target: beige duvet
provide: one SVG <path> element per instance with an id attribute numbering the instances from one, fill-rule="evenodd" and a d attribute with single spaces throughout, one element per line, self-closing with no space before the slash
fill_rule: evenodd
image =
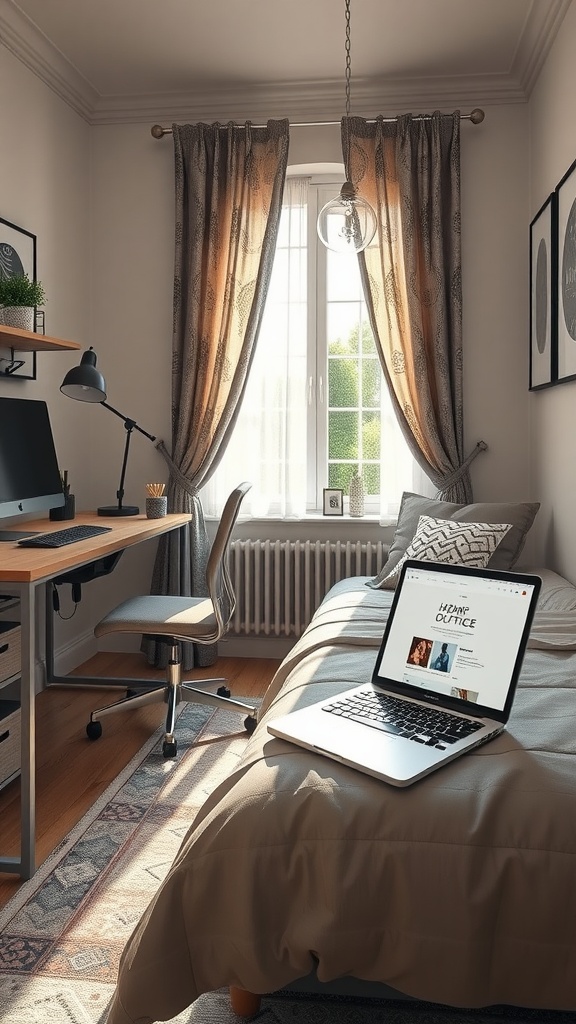
<path id="1" fill-rule="evenodd" d="M 532 646 L 526 657 L 509 726 L 503 735 L 409 788 L 400 790 L 268 735 L 266 720 L 370 678 L 392 594 L 371 590 L 360 579 L 337 584 L 278 673 L 264 701 L 259 726 L 237 771 L 213 794 L 199 814 L 169 874 L 126 947 L 108 1024 L 169 1020 L 203 992 L 232 984 L 256 992 L 272 991 L 316 969 L 321 982 L 347 975 L 382 982 L 413 997 L 466 1007 L 503 1003 L 554 1009 L 576 1009 L 576 650 L 576 615 L 536 614 Z"/>

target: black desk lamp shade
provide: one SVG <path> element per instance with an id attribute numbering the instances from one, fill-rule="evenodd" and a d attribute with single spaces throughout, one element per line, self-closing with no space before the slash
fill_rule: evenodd
<path id="1" fill-rule="evenodd" d="M 129 516 L 139 514 L 139 507 L 123 505 L 124 483 L 132 431 L 135 429 L 154 442 L 156 437 L 148 433 L 133 420 L 126 417 L 105 401 L 107 396 L 105 379 L 96 367 L 97 358 L 95 350 L 91 348 L 82 354 L 80 365 L 71 369 L 66 375 L 60 389 L 66 396 L 80 401 L 100 404 L 123 420 L 126 432 L 126 438 L 119 487 L 117 491 L 118 505 L 101 507 L 97 511 L 99 516 Z"/>

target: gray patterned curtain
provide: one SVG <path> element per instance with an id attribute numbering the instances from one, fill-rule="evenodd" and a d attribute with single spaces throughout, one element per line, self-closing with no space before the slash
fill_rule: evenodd
<path id="1" fill-rule="evenodd" d="M 347 175 L 377 214 L 377 242 L 359 255 L 360 270 L 373 333 L 400 427 L 417 462 L 447 500 L 468 503 L 472 497 L 468 464 L 486 445 L 481 441 L 466 459 L 463 450 L 462 323 L 460 191 L 460 112 L 446 115 L 437 112 L 428 117 L 400 116 L 391 123 L 380 118 L 370 123 L 358 117 L 342 119 L 342 142 Z"/>
<path id="2" fill-rule="evenodd" d="M 170 512 L 190 512 L 193 518 L 185 537 L 168 535 L 160 541 L 152 581 L 151 593 L 202 596 L 207 593 L 205 579 L 209 543 L 198 491 L 211 476 L 223 454 L 238 414 L 258 336 L 274 258 L 288 154 L 289 121 L 269 121 L 265 128 L 227 124 L 173 125 L 176 193 L 176 225 L 172 381 L 172 454 L 161 444 L 157 446 L 170 467 L 167 504 Z M 185 644 L 184 668 L 214 663 L 216 649 Z M 160 666 L 167 661 L 162 646 L 149 641 L 145 645 L 149 660 Z"/>

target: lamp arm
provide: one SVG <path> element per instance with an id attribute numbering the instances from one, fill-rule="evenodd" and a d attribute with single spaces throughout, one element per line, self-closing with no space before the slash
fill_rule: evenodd
<path id="1" fill-rule="evenodd" d="M 152 435 L 142 428 L 133 420 L 126 417 L 111 405 L 105 401 L 98 403 L 122 419 L 127 430 L 131 431 L 133 429 L 137 430 L 153 442 L 157 439 Z"/>
<path id="2" fill-rule="evenodd" d="M 122 466 L 121 471 L 119 487 L 117 493 L 118 505 L 118 509 L 122 509 L 123 505 L 124 489 L 124 483 L 127 465 L 132 429 L 132 427 L 126 419 L 126 435 Z"/>

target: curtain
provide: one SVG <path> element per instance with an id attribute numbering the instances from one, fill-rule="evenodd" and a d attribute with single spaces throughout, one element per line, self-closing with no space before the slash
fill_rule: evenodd
<path id="1" fill-rule="evenodd" d="M 203 489 L 202 502 L 206 514 L 216 515 L 236 474 L 253 482 L 253 489 L 243 502 L 243 510 L 255 517 L 300 518 L 306 513 L 307 331 L 307 177 L 290 177 L 285 182 L 275 261 L 258 343 L 235 431 L 220 465 L 220 469 Z"/>
<path id="2" fill-rule="evenodd" d="M 168 507 L 171 512 L 190 512 L 193 520 L 185 534 L 160 540 L 151 586 L 152 593 L 203 596 L 207 593 L 205 575 L 210 546 L 198 491 L 215 470 L 232 433 L 251 366 L 269 284 L 276 243 L 288 154 L 289 121 L 269 121 L 265 128 L 219 124 L 173 125 L 175 168 L 175 265 L 172 369 L 172 453 L 161 443 L 157 446 L 169 465 Z M 184 668 L 214 663 L 216 649 L 184 644 Z M 159 666 L 167 662 L 162 646 L 150 641 L 146 645 L 149 659 Z"/>
<path id="3" fill-rule="evenodd" d="M 445 116 L 437 112 L 428 117 L 400 116 L 391 123 L 380 117 L 371 123 L 357 117 L 342 119 L 342 140 L 347 177 L 375 210 L 377 218 L 376 241 L 358 256 L 372 329 L 400 427 L 417 462 L 446 500 L 468 503 L 472 496 L 468 465 L 485 446 L 481 441 L 466 459 L 463 450 L 462 323 L 460 189 L 460 112 Z"/>

